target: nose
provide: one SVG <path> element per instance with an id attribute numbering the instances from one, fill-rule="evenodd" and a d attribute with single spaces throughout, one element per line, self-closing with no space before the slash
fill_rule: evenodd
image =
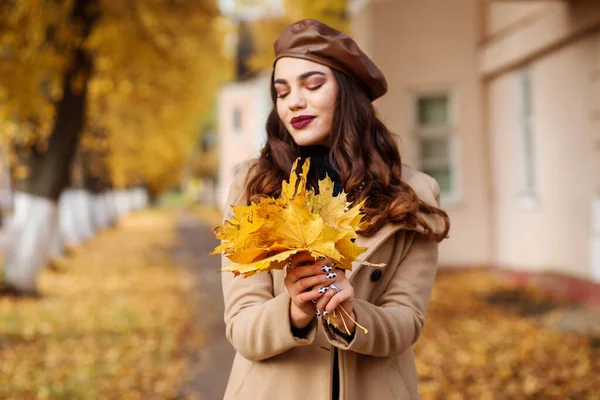
<path id="1" fill-rule="evenodd" d="M 291 111 L 295 111 L 300 110 L 306 107 L 306 101 L 303 95 L 301 90 L 293 90 L 293 91 L 289 93 L 288 97 L 289 99 L 288 106 L 290 110 Z"/>

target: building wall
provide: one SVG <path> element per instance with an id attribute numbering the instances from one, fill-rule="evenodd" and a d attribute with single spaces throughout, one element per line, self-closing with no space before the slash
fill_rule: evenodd
<path id="1" fill-rule="evenodd" d="M 590 0 L 581 0 L 576 2 L 540 2 L 536 4 L 491 3 L 487 10 L 488 31 L 497 35 L 488 38 L 481 49 L 480 74 L 486 83 L 489 120 L 487 126 L 492 148 L 493 216 L 493 263 L 499 266 L 532 270 L 549 270 L 587 278 L 600 277 L 600 256 L 600 244 L 596 238 L 598 229 L 594 225 L 593 206 L 600 194 L 600 148 L 599 144 L 600 74 L 600 4 Z M 518 117 L 517 74 L 522 68 L 530 71 L 532 86 L 534 162 L 538 186 L 536 195 L 527 199 L 518 196 Z"/>
<path id="2" fill-rule="evenodd" d="M 481 46 L 480 63 L 480 73 L 486 80 L 552 53 L 562 47 L 600 30 L 600 9 L 596 0 L 579 0 L 577 1 L 537 1 L 515 3 L 498 1 L 487 4 L 487 13 L 483 13 L 486 24 L 505 28 L 493 31 L 494 35 L 488 35 Z"/>
<path id="3" fill-rule="evenodd" d="M 486 146 L 483 132 L 481 84 L 478 77 L 477 62 L 477 46 L 480 36 L 479 16 L 481 11 L 476 0 L 439 1 L 435 0 L 403 1 L 379 1 L 365 2 L 360 12 L 353 15 L 352 35 L 385 73 L 389 86 L 389 93 L 376 102 L 380 115 L 389 128 L 400 135 L 400 147 L 405 162 L 413 166 L 417 165 L 418 155 L 413 128 L 413 114 L 410 106 L 413 93 L 427 90 L 449 89 L 452 95 L 455 121 L 454 132 L 458 170 L 458 198 L 443 201 L 442 207 L 450 214 L 452 224 L 450 239 L 441 243 L 441 264 L 466 266 L 486 264 L 490 261 L 490 218 Z"/>
<path id="4" fill-rule="evenodd" d="M 539 186 L 537 194 L 531 201 L 520 199 L 517 184 L 517 87 L 515 73 L 506 73 L 489 83 L 488 102 L 490 109 L 489 130 L 492 140 L 492 181 L 494 185 L 493 223 L 496 242 L 494 254 L 497 265 L 535 270 L 553 270 L 581 276 L 589 276 L 590 260 L 589 243 L 592 230 L 591 212 L 595 178 L 594 162 L 598 156 L 594 149 L 591 113 L 592 108 L 590 86 L 591 73 L 596 67 L 598 52 L 598 37 L 590 37 L 534 62 L 529 66 L 532 82 L 534 163 Z"/>
<path id="5" fill-rule="evenodd" d="M 258 156 L 261 148 L 264 144 L 266 139 L 265 123 L 272 106 L 269 93 L 269 76 L 261 76 L 255 79 L 243 82 L 232 83 L 224 87 L 220 92 L 218 98 L 219 164 L 219 180 L 217 197 L 222 208 L 227 207 L 225 203 L 233 176 L 235 166 L 244 161 Z M 235 127 L 235 115 L 237 109 L 240 117 L 238 127 Z"/>
<path id="6" fill-rule="evenodd" d="M 484 8 L 482 17 L 484 18 L 484 34 L 487 38 L 497 35 L 504 34 L 519 26 L 527 23 L 543 14 L 548 8 L 550 2 L 538 1 L 523 1 L 503 2 L 485 2 L 483 6 Z"/>

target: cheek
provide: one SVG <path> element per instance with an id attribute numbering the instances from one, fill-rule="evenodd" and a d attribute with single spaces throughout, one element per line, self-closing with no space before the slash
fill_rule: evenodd
<path id="1" fill-rule="evenodd" d="M 326 118 L 323 118 L 328 121 L 329 124 L 332 123 L 334 117 L 335 105 L 335 99 L 333 98 L 323 103 L 322 103 L 320 108 L 322 113 Z"/>
<path id="2" fill-rule="evenodd" d="M 317 99 L 315 105 L 322 113 L 327 115 L 328 119 L 333 119 L 333 115 L 335 108 L 335 104 L 336 98 L 335 93 L 328 93 L 327 95 L 321 96 Z"/>

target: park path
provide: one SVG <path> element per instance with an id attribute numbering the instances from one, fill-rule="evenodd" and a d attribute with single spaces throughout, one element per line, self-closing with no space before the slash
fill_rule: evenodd
<path id="1" fill-rule="evenodd" d="M 234 354 L 234 350 L 225 337 L 225 326 L 223 320 L 223 300 L 219 273 L 220 257 L 208 255 L 218 243 L 213 234 L 213 227 L 189 212 L 182 212 L 177 221 L 178 245 L 175 249 L 175 257 L 177 261 L 190 270 L 194 281 L 185 283 L 191 286 L 188 291 L 189 300 L 192 308 L 192 318 L 189 328 L 199 333 L 201 343 L 185 343 L 183 351 L 187 354 L 189 367 L 182 392 L 183 398 L 194 398 L 198 395 L 203 400 L 222 399 L 225 389 Z"/>

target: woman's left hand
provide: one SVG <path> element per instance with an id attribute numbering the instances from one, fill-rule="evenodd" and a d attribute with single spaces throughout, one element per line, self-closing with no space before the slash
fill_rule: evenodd
<path id="1" fill-rule="evenodd" d="M 351 334 L 355 331 L 355 324 L 351 319 L 355 319 L 353 311 L 354 293 L 354 289 L 345 275 L 344 270 L 338 270 L 336 280 L 329 284 L 327 292 L 322 295 L 317 301 L 316 305 L 316 309 L 320 312 L 322 317 L 326 319 L 330 316 L 340 331 L 346 333 L 344 322 Z M 333 314 L 334 310 L 341 305 L 351 318 L 350 318 L 342 311 L 336 309 L 334 318 Z M 335 284 L 339 289 L 338 293 L 331 284 Z"/>

